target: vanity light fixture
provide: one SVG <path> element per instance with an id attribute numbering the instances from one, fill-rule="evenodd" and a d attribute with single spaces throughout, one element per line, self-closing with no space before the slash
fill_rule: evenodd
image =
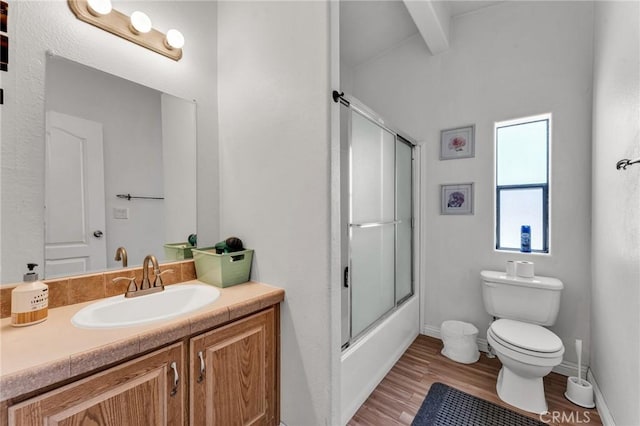
<path id="1" fill-rule="evenodd" d="M 110 0 L 87 0 L 87 7 L 90 13 L 95 16 L 98 17 L 109 14 L 112 10 L 112 5 Z"/>
<path id="2" fill-rule="evenodd" d="M 117 10 L 111 8 L 111 0 L 67 0 L 70 8 L 77 18 L 83 21 L 158 53 L 179 62 L 182 57 L 182 47 L 185 38 L 176 30 L 171 30 L 166 35 L 152 27 L 150 18 L 142 12 L 135 11 L 130 17 Z M 179 34 L 179 36 L 174 35 L 173 31 Z"/>
<path id="3" fill-rule="evenodd" d="M 152 28 L 152 24 L 150 18 L 144 13 L 140 11 L 136 11 L 131 14 L 130 20 L 130 27 L 131 31 L 135 34 L 145 34 L 149 32 Z"/>
<path id="4" fill-rule="evenodd" d="M 165 42 L 165 46 L 171 50 L 176 49 L 180 49 L 184 46 L 185 40 L 183 34 L 179 31 L 175 29 L 169 29 L 166 35 Z"/>

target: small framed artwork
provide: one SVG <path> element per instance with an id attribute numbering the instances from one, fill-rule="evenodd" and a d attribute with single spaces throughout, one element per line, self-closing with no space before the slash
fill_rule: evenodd
<path id="1" fill-rule="evenodd" d="M 7 20 L 8 22 L 8 4 L 7 2 L 3 0 L 4 1 L 0 1 L 0 32 L 7 33 L 8 31 Z"/>
<path id="2" fill-rule="evenodd" d="M 474 183 L 463 183 L 461 184 L 453 184 L 441 185 L 441 215 L 473 215 L 473 197 Z"/>
<path id="3" fill-rule="evenodd" d="M 452 129 L 442 130 L 441 133 L 440 160 L 448 160 L 462 158 L 469 158 L 474 157 L 474 144 L 475 125 L 468 126 Z"/>
<path id="4" fill-rule="evenodd" d="M 8 18 L 8 3 L 5 1 L 0 1 L 0 71 L 8 71 L 8 65 L 9 41 L 7 34 L 8 28 L 7 24 Z"/>
<path id="5" fill-rule="evenodd" d="M 0 34 L 0 71 L 8 71 L 8 60 L 9 44 L 9 40 L 7 36 Z"/>

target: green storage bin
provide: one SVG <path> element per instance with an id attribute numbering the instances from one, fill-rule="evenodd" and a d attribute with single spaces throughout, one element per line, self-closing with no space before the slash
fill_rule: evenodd
<path id="1" fill-rule="evenodd" d="M 223 288 L 249 281 L 250 274 L 253 255 L 253 250 L 245 250 L 223 254 L 216 254 L 215 249 L 192 249 L 195 266 L 197 279 L 208 284 Z"/>
<path id="2" fill-rule="evenodd" d="M 172 243 L 164 244 L 164 248 L 165 258 L 168 261 L 181 260 L 194 258 L 191 250 L 196 247 L 191 245 L 187 242 L 181 242 L 179 243 Z"/>

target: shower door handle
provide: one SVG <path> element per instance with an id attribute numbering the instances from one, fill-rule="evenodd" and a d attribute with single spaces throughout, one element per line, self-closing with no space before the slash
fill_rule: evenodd
<path id="1" fill-rule="evenodd" d="M 346 288 L 350 287 L 349 286 L 349 268 L 348 266 L 344 268 L 343 277 L 343 286 Z"/>
<path id="2" fill-rule="evenodd" d="M 400 220 L 395 220 L 397 221 L 381 222 L 359 223 L 355 223 L 349 224 L 349 226 L 359 228 L 379 227 L 382 226 L 394 225 L 402 223 L 402 221 Z"/>

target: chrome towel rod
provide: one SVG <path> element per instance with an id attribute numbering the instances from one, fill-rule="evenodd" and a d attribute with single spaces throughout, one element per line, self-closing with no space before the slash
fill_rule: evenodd
<path id="1" fill-rule="evenodd" d="M 617 162 L 616 167 L 617 170 L 626 170 L 627 167 L 637 163 L 640 163 L 640 158 L 638 158 L 634 160 L 627 159 L 623 159 Z"/>
<path id="2" fill-rule="evenodd" d="M 117 194 L 116 196 L 119 198 L 126 199 L 129 201 L 132 199 L 149 199 L 160 200 L 164 200 L 164 197 L 155 197 L 137 196 L 133 196 L 130 194 Z"/>

